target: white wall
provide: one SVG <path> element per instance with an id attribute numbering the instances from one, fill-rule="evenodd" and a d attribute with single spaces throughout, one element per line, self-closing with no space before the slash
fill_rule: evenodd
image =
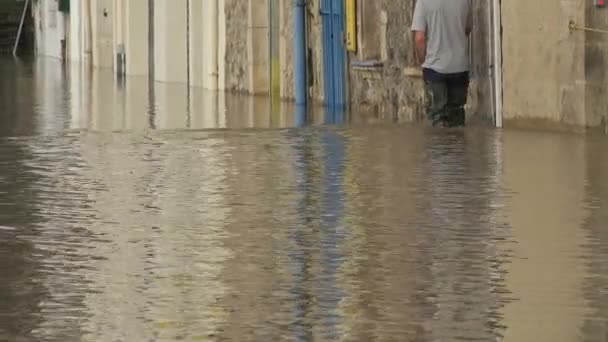
<path id="1" fill-rule="evenodd" d="M 125 46 L 125 34 L 126 36 L 125 28 L 127 19 L 126 14 L 126 2 L 123 0 L 113 0 L 113 11 L 114 15 L 113 20 L 113 54 L 112 52 L 113 60 L 113 64 L 114 72 L 119 72 L 119 67 L 123 68 L 127 66 L 125 65 L 120 66 L 117 62 L 117 57 L 119 53 L 124 52 Z"/>
<path id="2" fill-rule="evenodd" d="M 148 76 L 150 53 L 155 53 L 155 81 L 185 83 L 189 78 L 191 86 L 215 90 L 221 87 L 224 66 L 226 21 L 224 11 L 224 0 L 155 0 L 155 18 L 149 18 L 148 0 L 71 0 L 69 57 L 72 62 L 84 62 L 91 61 L 93 66 L 99 68 L 117 68 L 116 56 L 123 44 L 126 56 L 125 69 L 126 75 Z M 38 49 L 46 54 L 49 36 L 58 34 L 56 31 L 63 29 L 62 19 L 57 18 L 55 31 L 45 30 L 45 35 L 39 35 Z M 149 20 L 154 20 L 155 52 L 149 49 Z M 56 0 L 43 0 L 37 2 L 38 12 L 43 13 L 52 4 L 56 4 Z M 37 27 L 48 27 L 49 19 L 41 15 L 37 15 Z M 60 40 L 56 39 L 53 49 L 55 55 L 60 56 L 61 50 Z M 190 32 L 186 31 L 188 18 L 190 23 Z"/>
<path id="3" fill-rule="evenodd" d="M 123 0 L 126 4 L 125 42 L 126 60 L 126 71 L 127 75 L 134 75 L 143 76 L 148 75 L 149 69 L 149 50 L 148 37 L 149 31 L 148 4 L 148 0 Z"/>
<path id="4" fill-rule="evenodd" d="M 62 48 L 61 41 L 65 39 L 64 14 L 58 11 L 58 0 L 47 0 L 45 1 L 37 1 L 34 10 L 36 30 L 36 51 L 39 56 L 43 56 L 57 58 L 62 58 Z"/>
<path id="5" fill-rule="evenodd" d="M 189 50 L 190 54 L 189 61 L 189 74 L 190 86 L 197 87 L 203 87 L 204 69 L 205 51 L 210 49 L 210 46 L 204 45 L 204 32 L 205 24 L 203 20 L 203 12 L 216 0 L 208 0 L 204 2 L 199 0 L 189 0 L 190 12 L 189 26 L 190 30 L 188 37 L 189 37 Z"/>
<path id="6" fill-rule="evenodd" d="M 218 76 L 217 88 L 220 90 L 225 90 L 226 86 L 226 76 L 225 71 L 226 67 L 225 63 L 226 47 L 226 25 L 225 4 L 225 0 L 218 0 L 218 41 L 217 52 L 218 56 L 217 63 L 217 78 Z"/>
<path id="7" fill-rule="evenodd" d="M 215 90 L 218 88 L 218 57 L 219 53 L 218 49 L 220 29 L 219 28 L 220 21 L 219 14 L 220 13 L 219 6 L 220 8 L 219 0 L 208 0 L 202 10 L 203 36 L 202 40 L 203 44 L 202 59 L 203 57 L 203 85 L 206 89 Z"/>
<path id="8" fill-rule="evenodd" d="M 112 68 L 114 64 L 114 59 L 113 55 L 114 49 L 114 35 L 113 31 L 114 27 L 114 12 L 113 0 L 91 0 L 92 20 L 92 33 L 93 43 L 92 41 L 93 66 L 101 68 Z"/>
<path id="9" fill-rule="evenodd" d="M 69 48 L 68 59 L 73 62 L 81 62 L 83 58 L 83 44 L 84 32 L 82 24 L 83 23 L 82 16 L 83 8 L 82 4 L 83 0 L 70 0 L 70 14 L 69 18 L 70 22 L 69 43 L 70 44 Z"/>
<path id="10" fill-rule="evenodd" d="M 166 82 L 186 83 L 188 78 L 187 71 L 187 19 L 186 0 L 155 0 L 155 16 L 154 20 L 155 34 L 155 81 Z"/>

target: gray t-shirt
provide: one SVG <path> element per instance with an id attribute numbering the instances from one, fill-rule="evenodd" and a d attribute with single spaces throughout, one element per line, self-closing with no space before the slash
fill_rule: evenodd
<path id="1" fill-rule="evenodd" d="M 412 27 L 412 31 L 421 31 L 426 33 L 427 41 L 427 53 L 423 67 L 442 73 L 457 73 L 469 71 L 469 52 L 467 28 L 471 28 L 471 0 L 417 0 Z"/>

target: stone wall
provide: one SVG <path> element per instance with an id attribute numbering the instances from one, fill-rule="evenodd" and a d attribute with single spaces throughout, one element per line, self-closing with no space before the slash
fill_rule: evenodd
<path id="1" fill-rule="evenodd" d="M 358 53 L 350 55 L 351 62 L 361 62 L 378 61 L 384 64 L 372 67 L 350 67 L 350 78 L 349 82 L 351 103 L 352 108 L 356 108 L 364 116 L 368 115 L 375 119 L 398 121 L 417 121 L 423 117 L 424 109 L 424 88 L 421 79 L 409 77 L 405 74 L 406 68 L 415 66 L 415 59 L 411 21 L 414 9 L 414 2 L 405 0 L 385 0 L 366 4 L 358 8 L 358 23 L 359 49 Z"/>
<path id="2" fill-rule="evenodd" d="M 608 10 L 598 10 L 585 0 L 566 0 L 555 3 L 520 0 L 502 1 L 503 51 L 503 66 L 494 66 L 492 52 L 492 15 L 489 1 L 475 1 L 472 40 L 472 79 L 468 109 L 469 120 L 492 123 L 494 105 L 492 75 L 495 67 L 503 67 L 504 120 L 506 125 L 574 126 L 578 127 L 607 125 L 608 99 L 605 95 L 608 83 L 607 63 L 608 36 L 596 33 L 570 32 L 568 22 L 573 21 L 580 25 L 602 28 L 608 28 Z M 425 101 L 423 80 L 408 73 L 415 65 L 413 38 L 410 28 L 415 2 L 411 0 L 358 1 L 358 52 L 349 54 L 348 81 L 350 103 L 357 117 L 389 121 L 420 121 L 424 116 Z M 247 33 L 248 1 L 226 0 L 226 89 L 247 92 L 250 72 L 247 65 Z M 320 0 L 309 0 L 307 10 L 309 93 L 312 103 L 324 103 L 322 31 Z M 282 1 L 280 11 L 280 47 L 281 97 L 290 100 L 294 97 L 293 46 L 293 1 Z M 374 67 L 363 67 L 356 62 L 382 62 Z"/>
<path id="3" fill-rule="evenodd" d="M 293 38 L 294 34 L 293 25 L 293 7 L 291 2 L 280 0 L 280 43 L 280 62 L 281 76 L 280 80 L 281 98 L 289 100 L 294 100 L 294 49 Z"/>
<path id="4" fill-rule="evenodd" d="M 248 65 L 248 36 L 249 1 L 239 0 L 225 0 L 226 37 L 225 42 L 225 90 L 230 91 L 243 92 L 247 92 L 250 84 Z"/>
<path id="5" fill-rule="evenodd" d="M 358 29 L 358 52 L 349 54 L 350 63 L 349 72 L 349 93 L 351 104 L 358 117 L 384 121 L 420 121 L 424 119 L 425 107 L 424 84 L 420 77 L 412 76 L 410 72 L 416 67 L 415 51 L 411 26 L 415 2 L 410 0 L 385 0 L 369 2 L 359 2 L 357 23 Z M 492 92 L 490 72 L 490 39 L 488 2 L 475 2 L 474 15 L 474 26 L 472 52 L 472 80 L 468 110 L 470 118 L 474 120 L 491 121 L 492 115 Z M 368 63 L 361 66 L 361 62 Z"/>
<path id="6" fill-rule="evenodd" d="M 349 55 L 349 62 L 373 61 L 383 61 L 383 66 L 371 68 L 349 67 L 348 73 L 349 95 L 352 108 L 356 108 L 358 117 L 369 117 L 376 119 L 399 121 L 418 121 L 424 116 L 424 89 L 421 79 L 407 76 L 406 71 L 415 64 L 412 35 L 410 29 L 414 6 L 414 2 L 410 0 L 383 0 L 381 1 L 358 1 L 358 41 L 359 51 Z M 324 103 L 322 25 L 320 13 L 320 0 L 309 0 L 307 12 L 309 84 L 309 94 L 313 103 Z M 281 10 L 281 95 L 284 99 L 293 99 L 294 94 L 293 63 L 293 2 L 283 2 Z M 486 99 L 490 90 L 479 91 L 482 87 L 474 83 L 475 90 L 471 92 L 475 114 L 478 106 L 487 109 L 490 105 L 479 99 Z M 480 74 L 488 75 L 487 43 L 477 45 L 478 60 L 486 64 L 479 64 Z M 485 16 L 485 3 L 479 6 L 479 16 Z M 487 30 L 480 30 L 478 36 L 487 39 Z M 487 25 L 483 18 L 479 18 L 477 25 Z M 487 89 L 490 83 L 486 79 L 482 86 Z"/>

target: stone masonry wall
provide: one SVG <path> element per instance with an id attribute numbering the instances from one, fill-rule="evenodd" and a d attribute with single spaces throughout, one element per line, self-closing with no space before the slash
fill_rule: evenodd
<path id="1" fill-rule="evenodd" d="M 590 32 L 569 32 L 568 25 L 570 19 L 579 25 L 608 29 L 608 9 L 599 10 L 583 0 L 571 0 L 554 3 L 513 0 L 502 3 L 503 66 L 494 66 L 492 55 L 491 12 L 487 1 L 474 1 L 474 26 L 472 36 L 472 79 L 468 109 L 469 120 L 489 123 L 492 119 L 493 97 L 492 73 L 495 67 L 503 67 L 504 119 L 506 125 L 522 125 L 594 127 L 608 125 L 608 99 L 605 95 L 608 84 L 608 36 Z M 351 106 L 358 117 L 392 121 L 418 121 L 424 117 L 424 87 L 421 79 L 407 74 L 408 70 L 415 65 L 413 39 L 410 29 L 415 2 L 411 0 L 358 1 L 359 52 L 349 55 L 349 62 L 377 60 L 383 63 L 380 67 L 367 68 L 349 65 L 348 74 L 349 94 Z M 310 95 L 313 102 L 323 103 L 323 77 L 322 28 L 319 10 L 320 0 L 309 0 L 307 19 L 308 30 Z M 285 1 L 281 16 L 281 42 L 282 98 L 293 99 L 293 4 Z"/>
<path id="2" fill-rule="evenodd" d="M 294 53 L 293 38 L 294 34 L 293 25 L 293 11 L 292 2 L 280 0 L 280 43 L 280 60 L 281 76 L 280 80 L 281 98 L 290 100 L 294 100 Z"/>
<path id="3" fill-rule="evenodd" d="M 225 74 L 225 87 L 227 91 L 247 92 L 249 87 L 248 54 L 247 36 L 248 32 L 248 12 L 249 6 L 248 1 L 244 0 L 225 0 L 226 33 Z"/>
<path id="4" fill-rule="evenodd" d="M 362 112 L 363 117 L 367 115 L 374 119 L 397 121 L 415 121 L 422 118 L 424 111 L 424 90 L 422 81 L 418 78 L 409 77 L 405 75 L 406 68 L 415 66 L 415 57 L 413 45 L 413 36 L 410 30 L 414 6 L 413 1 L 401 0 L 385 0 L 366 4 L 366 8 L 359 8 L 358 28 L 359 44 L 359 53 L 350 55 L 352 61 L 364 61 L 370 59 L 382 61 L 384 66 L 367 68 L 351 67 L 350 72 L 350 90 L 351 106 Z M 375 41 L 382 42 L 377 45 Z M 370 37 L 369 32 L 374 32 Z"/>
<path id="5" fill-rule="evenodd" d="M 364 67 L 350 66 L 350 89 L 351 106 L 361 112 L 362 116 L 385 121 L 423 121 L 425 110 L 424 82 L 418 77 L 412 77 L 408 72 L 416 68 L 415 50 L 411 25 L 416 1 L 408 0 L 384 0 L 359 4 L 358 22 L 359 52 L 350 55 L 351 61 L 363 61 L 378 60 L 384 63 L 379 67 Z M 474 30 L 472 36 L 472 79 L 468 109 L 470 120 L 490 121 L 492 114 L 492 91 L 490 73 L 490 39 L 488 11 L 488 2 L 474 2 Z"/>

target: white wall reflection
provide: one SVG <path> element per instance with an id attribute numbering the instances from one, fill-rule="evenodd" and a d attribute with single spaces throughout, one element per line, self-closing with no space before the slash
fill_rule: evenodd
<path id="1" fill-rule="evenodd" d="M 27 133 L 48 134 L 60 133 L 66 130 L 116 131 L 141 131 L 150 129 L 165 130 L 247 129 L 254 128 L 287 128 L 308 125 L 341 124 L 350 119 L 342 113 L 328 113 L 321 107 L 311 107 L 303 112 L 290 102 L 272 101 L 269 97 L 210 91 L 199 87 L 189 87 L 178 83 L 151 82 L 144 76 L 117 77 L 111 69 L 91 69 L 84 64 L 74 63 L 66 66 L 59 60 L 48 58 L 40 58 L 32 65 L 15 65 L 11 70 L 13 77 L 27 81 L 22 91 L 16 92 L 13 108 L 20 111 L 20 120 L 31 120 L 33 125 Z"/>
<path id="2" fill-rule="evenodd" d="M 68 95 L 68 90 L 62 62 L 60 60 L 52 58 L 41 58 L 35 62 L 32 76 L 33 80 L 34 92 L 25 94 L 16 94 L 21 98 L 18 100 L 26 100 L 31 102 L 37 116 L 33 119 L 36 123 L 35 132 L 30 133 L 45 134 L 61 131 L 69 125 L 68 110 L 70 101 Z"/>

